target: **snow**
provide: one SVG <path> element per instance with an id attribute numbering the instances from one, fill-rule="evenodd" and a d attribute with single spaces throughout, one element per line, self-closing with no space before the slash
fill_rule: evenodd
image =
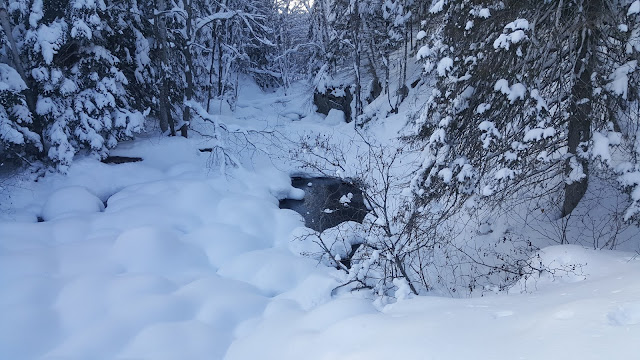
<path id="1" fill-rule="evenodd" d="M 490 145 L 494 138 L 500 139 L 501 135 L 498 129 L 496 128 L 494 123 L 490 121 L 484 121 L 479 124 L 478 128 L 484 133 L 481 136 L 481 140 L 483 143 L 483 148 L 487 149 Z"/>
<path id="2" fill-rule="evenodd" d="M 256 329 L 250 334 L 235 341 L 227 354 L 227 359 L 246 359 L 255 356 L 253 349 L 262 349 L 261 359 L 320 359 L 335 358 L 360 359 L 413 358 L 454 359 L 565 359 L 568 353 L 574 359 L 631 358 L 640 351 L 638 321 L 639 289 L 630 282 L 638 283 L 626 272 L 631 266 L 637 270 L 638 259 L 626 260 L 624 255 L 602 256 L 578 248 L 561 246 L 548 251 L 560 253 L 569 258 L 573 255 L 583 255 L 577 259 L 595 262 L 592 271 L 607 275 L 603 277 L 562 283 L 553 281 L 533 293 L 517 293 L 456 300 L 436 297 L 420 297 L 408 299 L 377 309 L 368 307 L 366 301 L 350 298 L 336 300 L 306 313 L 297 309 L 278 312 L 254 325 Z M 317 320 L 314 327 L 309 326 L 309 318 L 319 318 L 325 316 L 323 323 Z"/>
<path id="3" fill-rule="evenodd" d="M 453 59 L 452 59 L 448 57 L 444 57 L 438 62 L 437 67 L 437 71 L 438 75 L 443 77 L 447 75 L 448 72 L 452 69 L 453 65 Z"/>
<path id="4" fill-rule="evenodd" d="M 416 55 L 416 59 L 420 60 L 424 58 L 429 57 L 432 53 L 431 49 L 427 45 L 423 45 L 418 51 Z"/>
<path id="5" fill-rule="evenodd" d="M 67 24 L 63 20 L 59 20 L 49 25 L 40 25 L 35 36 L 37 37 L 35 49 L 41 51 L 43 57 L 47 65 L 51 64 L 53 60 L 53 57 L 57 52 L 60 47 L 64 34 L 65 29 L 67 28 Z"/>
<path id="6" fill-rule="evenodd" d="M 513 31 L 520 30 L 529 30 L 530 26 L 528 20 L 524 19 L 520 18 L 522 19 L 517 19 L 514 21 L 506 25 L 505 28 Z"/>
<path id="7" fill-rule="evenodd" d="M 620 144 L 621 134 L 615 132 L 603 133 L 594 131 L 592 135 L 593 146 L 592 153 L 593 158 L 600 158 L 600 160 L 608 164 L 611 162 L 612 158 L 610 147 Z"/>
<path id="8" fill-rule="evenodd" d="M 16 93 L 20 92 L 26 89 L 27 87 L 25 83 L 20 76 L 16 70 L 12 67 L 4 63 L 0 63 L 0 91 L 10 91 Z"/>
<path id="9" fill-rule="evenodd" d="M 25 141 L 24 135 L 18 130 L 14 128 L 15 124 L 9 120 L 9 119 L 4 108 L 0 108 L 0 139 L 9 143 L 18 144 L 23 144 Z"/>
<path id="10" fill-rule="evenodd" d="M 490 11 L 488 8 L 483 8 L 479 10 L 477 16 L 483 18 L 488 18 L 491 16 Z"/>
<path id="11" fill-rule="evenodd" d="M 510 33 L 502 34 L 495 40 L 493 45 L 495 49 L 502 49 L 509 50 L 511 44 L 517 44 L 524 40 L 528 38 L 524 31 L 529 30 L 529 22 L 525 19 L 518 19 L 506 25 L 504 29 L 511 31 Z"/>
<path id="12" fill-rule="evenodd" d="M 630 5 L 627 12 L 627 16 L 635 15 L 636 14 L 640 13 L 640 1 L 636 0 Z"/>
<path id="13" fill-rule="evenodd" d="M 527 131 L 523 137 L 523 141 L 526 142 L 538 141 L 554 136 L 556 132 L 554 127 L 548 127 L 546 128 L 534 128 Z"/>
<path id="14" fill-rule="evenodd" d="M 38 24 L 38 22 L 42 19 L 44 15 L 43 10 L 43 0 L 34 0 L 32 4 L 31 11 L 31 12 L 29 16 L 29 23 L 31 27 L 36 28 L 37 28 Z"/>
<path id="15" fill-rule="evenodd" d="M 637 64 L 637 60 L 633 60 L 628 62 L 621 66 L 616 69 L 609 77 L 610 82 L 606 85 L 606 89 L 612 92 L 617 95 L 621 96 L 623 99 L 627 99 L 628 90 L 629 74 L 636 70 Z"/>
<path id="16" fill-rule="evenodd" d="M 222 177 L 211 176 L 205 171 L 207 158 L 193 148 L 199 144 L 175 139 L 134 145 L 130 150 L 146 158 L 141 164 L 105 165 L 89 159 L 72 163 L 68 176 L 50 175 L 40 181 L 37 188 L 14 196 L 15 203 L 25 205 L 19 212 L 41 212 L 45 223 L 0 222 L 0 312 L 4 313 L 0 333 L 0 353 L 13 359 L 58 358 L 131 358 L 175 359 L 178 355 L 193 359 L 222 358 L 233 337 L 233 329 L 247 319 L 261 314 L 271 296 L 293 289 L 313 274 L 330 274 L 334 270 L 317 268 L 315 261 L 290 253 L 285 239 L 290 231 L 302 224 L 297 214 L 277 209 L 277 195 L 293 193 L 288 176 L 278 176 L 270 170 L 256 175 L 236 173 L 243 180 L 229 181 Z M 33 192 L 51 195 L 33 197 Z M 274 248 L 276 242 L 284 243 L 283 247 Z"/>
<path id="17" fill-rule="evenodd" d="M 77 155 L 65 175 L 48 173 L 35 182 L 29 173 L 1 182 L 0 209 L 0 354 L 7 359 L 293 359 L 496 359 L 633 359 L 640 351 L 640 258 L 633 252 L 596 251 L 569 245 L 546 247 L 529 259 L 556 270 L 528 274 L 507 292 L 467 298 L 412 296 L 406 281 L 395 279 L 395 298 L 382 299 L 367 291 L 346 292 L 338 286 L 370 269 L 366 263 L 358 264 L 349 275 L 301 252 L 318 251 L 304 236 L 332 239 L 361 224 L 347 222 L 319 234 L 305 226 L 296 212 L 277 208 L 280 198 L 304 198 L 304 192 L 291 186 L 290 175 L 300 170 L 285 160 L 259 158 L 253 163 L 240 153 L 244 166 L 219 173 L 209 154 L 198 151 L 215 141 L 207 138 L 165 138 L 146 135 L 133 142 L 121 142 L 112 155 L 143 157 L 141 162 L 111 165 Z M 328 128 L 324 118 L 304 110 L 301 91 L 291 91 L 296 95 L 262 94 L 257 88 L 245 87 L 234 115 L 220 105 L 215 120 L 228 122 L 230 129 L 261 129 L 272 125 L 292 139 L 299 131 L 332 132 L 337 138 L 353 145 L 357 138 L 353 124 L 337 123 Z M 407 116 L 401 112 L 368 129 L 380 138 L 399 129 Z M 446 183 L 472 176 L 473 167 L 462 160 L 456 168 L 441 168 L 438 174 Z M 339 259 L 360 239 L 355 236 L 330 245 Z M 531 141 L 554 135 L 552 128 L 531 129 Z M 480 128 L 495 138 L 501 133 L 489 119 Z M 524 93 L 505 81 L 495 91 Z M 496 179 L 514 176 L 509 168 L 498 169 Z M 293 112 L 301 115 L 295 122 L 284 115 Z M 612 146 L 616 134 L 603 134 Z M 346 206 L 352 198 L 347 193 L 340 202 Z M 629 183 L 639 180 L 628 173 Z"/>
<path id="18" fill-rule="evenodd" d="M 104 206 L 101 200 L 89 191 L 86 187 L 76 186 L 71 186 L 56 191 L 52 193 L 43 205 L 42 214 L 42 218 L 46 221 L 53 220 L 64 216 L 89 214 L 102 211 L 104 210 Z"/>
<path id="19" fill-rule="evenodd" d="M 350 204 L 353 198 L 353 194 L 352 193 L 348 193 L 348 194 L 341 196 L 341 198 L 339 200 L 340 203 L 344 205 L 342 206 L 348 206 L 349 202 Z"/>
<path id="20" fill-rule="evenodd" d="M 92 31 L 90 27 L 82 20 L 75 20 L 73 26 L 71 30 L 71 35 L 73 38 L 77 38 L 84 37 L 87 39 L 91 39 L 92 37 Z"/>
<path id="21" fill-rule="evenodd" d="M 526 93 L 526 87 L 520 83 L 516 83 L 510 86 L 508 81 L 504 79 L 499 79 L 494 86 L 494 91 L 498 91 L 506 95 L 509 100 L 512 104 L 517 100 L 524 100 Z"/>
<path id="22" fill-rule="evenodd" d="M 491 108 L 491 105 L 486 103 L 483 103 L 479 105 L 478 106 L 476 109 L 476 113 L 481 114 L 482 114 Z"/>
<path id="23" fill-rule="evenodd" d="M 431 14 L 435 14 L 441 12 L 443 9 L 446 2 L 445 0 L 438 0 L 434 3 L 433 3 L 429 10 L 429 11 Z"/>
<path id="24" fill-rule="evenodd" d="M 343 111 L 335 109 L 331 109 L 326 117 L 325 121 L 327 125 L 336 125 L 341 123 L 345 123 L 345 115 Z"/>
<path id="25" fill-rule="evenodd" d="M 471 30 L 473 28 L 474 24 L 475 23 L 471 20 L 467 22 L 465 26 L 465 30 Z"/>

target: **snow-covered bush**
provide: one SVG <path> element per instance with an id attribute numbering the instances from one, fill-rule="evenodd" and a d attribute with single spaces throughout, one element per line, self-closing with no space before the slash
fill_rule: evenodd
<path id="1" fill-rule="evenodd" d="M 119 140 L 130 138 L 143 128 L 144 113 L 129 107 L 127 90 L 128 80 L 120 69 L 121 60 L 108 49 L 107 33 L 110 27 L 100 16 L 108 10 L 103 2 L 81 2 L 72 4 L 65 19 L 57 19 L 50 24 L 42 23 L 28 31 L 25 37 L 25 47 L 33 66 L 31 71 L 38 94 L 36 113 L 46 125 L 43 135 L 49 146 L 47 155 L 53 161 L 63 167 L 69 164 L 75 154 L 83 148 L 102 157 L 106 156 L 108 149 L 115 146 Z"/>
<path id="2" fill-rule="evenodd" d="M 459 296 L 478 291 L 507 289 L 525 275 L 539 271 L 541 267 L 528 261 L 538 248 L 518 231 L 500 220 L 487 221 L 486 217 L 453 202 L 429 211 L 408 191 L 414 166 L 408 159 L 415 158 L 416 153 L 406 146 L 376 144 L 372 138 L 353 139 L 349 144 L 336 143 L 330 136 L 302 138 L 302 150 L 295 153 L 295 159 L 315 174 L 348 176 L 359 184 L 370 212 L 361 224 L 349 222 L 319 233 L 307 232 L 300 234 L 298 240 L 314 245 L 304 251 L 306 255 L 313 257 L 325 264 L 346 271 L 345 287 L 352 289 L 366 288 L 381 296 L 396 296 L 406 287 L 413 294 L 435 293 Z M 358 150 L 348 148 L 355 143 Z"/>

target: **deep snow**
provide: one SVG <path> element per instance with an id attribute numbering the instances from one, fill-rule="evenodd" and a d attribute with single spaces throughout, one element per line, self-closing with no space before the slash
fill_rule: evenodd
<path id="1" fill-rule="evenodd" d="M 302 218 L 293 211 L 278 209 L 278 199 L 301 195 L 291 186 L 289 174 L 295 170 L 283 162 L 268 162 L 260 150 L 246 151 L 257 161 L 242 168 L 221 173 L 211 164 L 210 154 L 197 150 L 211 145 L 212 140 L 150 137 L 121 145 L 113 154 L 144 157 L 140 163 L 109 165 L 81 157 L 72 164 L 67 175 L 49 174 L 34 182 L 25 174 L 3 179 L 0 197 L 0 359 L 361 359 L 632 359 L 640 357 L 640 258 L 635 253 L 590 251 L 578 246 L 555 246 L 542 250 L 540 260 L 550 264 L 580 264 L 575 274 L 539 274 L 520 281 L 510 292 L 465 299 L 429 296 L 403 299 L 390 304 L 363 293 L 332 292 L 346 275 L 297 253 L 308 246 L 294 239 L 302 230 Z M 276 93 L 255 98 L 255 90 L 239 100 L 235 118 L 223 106 L 218 109 L 219 120 L 230 122 L 239 129 L 273 127 L 290 134 L 306 131 L 327 131 L 318 115 L 309 116 L 301 99 Z M 403 119 L 383 123 L 376 131 L 393 134 Z M 353 136 L 351 125 L 333 124 L 332 133 Z"/>

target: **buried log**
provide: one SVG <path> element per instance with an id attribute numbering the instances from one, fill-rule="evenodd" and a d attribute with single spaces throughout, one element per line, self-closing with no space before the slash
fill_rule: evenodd
<path id="1" fill-rule="evenodd" d="M 143 161 L 143 159 L 139 157 L 116 156 L 115 156 L 109 156 L 102 160 L 103 163 L 108 164 L 117 164 L 130 163 Z"/>

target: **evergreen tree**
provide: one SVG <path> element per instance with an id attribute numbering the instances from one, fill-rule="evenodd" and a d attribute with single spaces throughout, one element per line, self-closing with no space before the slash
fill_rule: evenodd
<path id="1" fill-rule="evenodd" d="M 570 215 L 586 191 L 590 174 L 597 171 L 615 173 L 628 185 L 635 186 L 627 169 L 637 168 L 637 161 L 622 167 L 612 160 L 612 152 L 622 150 L 636 138 L 637 120 L 638 80 L 634 73 L 638 58 L 637 39 L 638 16 L 627 3 L 603 0 L 537 1 L 435 1 L 431 9 L 435 15 L 430 21 L 443 21 L 443 32 L 418 52 L 425 60 L 425 67 L 439 77 L 433 93 L 417 123 L 418 138 L 424 140 L 424 163 L 412 186 L 423 206 L 430 208 L 462 203 L 470 198 L 509 207 L 530 197 L 538 211 L 556 211 L 557 217 Z M 637 150 L 626 150 L 626 160 L 637 159 Z"/>
<path id="2" fill-rule="evenodd" d="M 14 116 L 13 123 L 28 129 L 30 142 L 43 153 L 29 155 L 50 160 L 63 170 L 67 167 L 76 153 L 84 149 L 101 157 L 106 156 L 108 149 L 115 146 L 119 140 L 130 138 L 143 127 L 144 109 L 128 90 L 130 82 L 122 70 L 126 63 L 115 53 L 122 49 L 118 42 L 113 42 L 114 30 L 122 24 L 110 23 L 112 13 L 104 1 L 89 2 L 77 0 L 48 2 L 35 0 L 12 2 L 8 8 L 13 23 L 5 26 L 5 44 L 13 48 L 11 37 L 17 37 L 16 55 L 12 59 L 13 66 L 24 69 L 21 79 L 25 85 L 21 95 L 27 106 L 18 112 L 14 106 L 10 111 Z M 41 142 L 36 142 L 32 133 L 37 134 Z M 29 97 L 33 97 L 33 105 L 29 104 Z M 7 31 L 11 31 L 13 36 L 8 36 Z"/>

